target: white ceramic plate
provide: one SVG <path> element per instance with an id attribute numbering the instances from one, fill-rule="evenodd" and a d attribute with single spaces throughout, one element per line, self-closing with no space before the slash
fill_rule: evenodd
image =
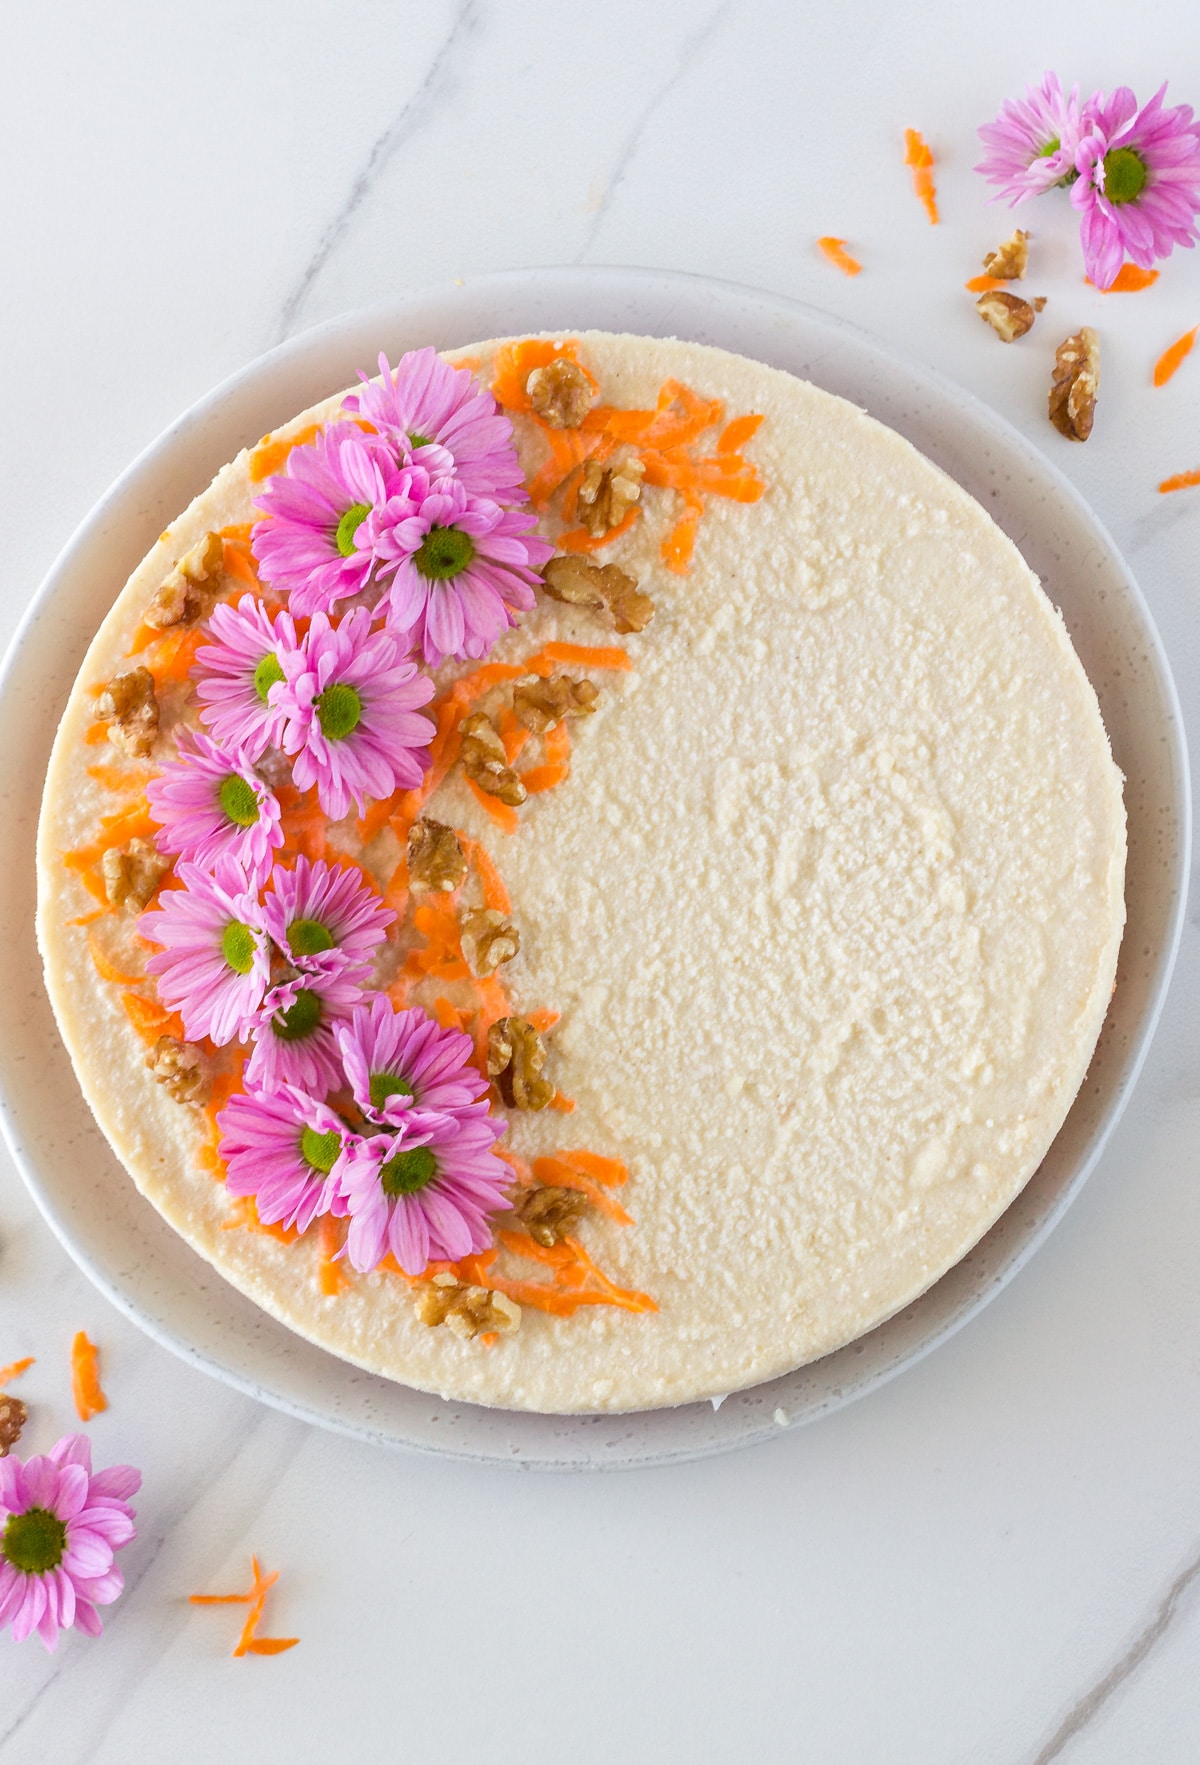
<path id="1" fill-rule="evenodd" d="M 960 389 L 894 356 L 852 328 L 795 303 L 724 283 L 639 270 L 513 271 L 343 317 L 301 336 L 249 366 L 189 411 L 126 471 L 80 528 L 42 586 L 9 651 L 0 696 L 5 852 L 0 878 L 0 922 L 7 930 L 9 1009 L 0 1016 L 3 1124 L 16 1161 L 45 1217 L 68 1251 L 113 1304 L 185 1360 L 290 1413 L 370 1440 L 526 1467 L 608 1467 L 670 1461 L 741 1445 L 830 1411 L 910 1365 L 968 1320 L 1020 1267 L 1059 1219 L 1093 1166 L 1134 1082 L 1162 1002 L 1181 925 L 1189 813 L 1184 745 L 1174 688 L 1144 601 L 1111 540 L 1071 486 L 1005 423 Z M 158 534 L 241 446 L 354 380 L 358 369 L 428 342 L 444 348 L 495 335 L 591 327 L 696 340 L 757 358 L 847 397 L 904 435 L 981 501 L 1021 549 L 1062 611 L 1098 697 L 1127 789 L 1129 820 L 1128 921 L 1112 1009 L 1085 1084 L 1046 1160 L 1022 1194 L 975 1249 L 920 1300 L 862 1339 L 819 1362 L 725 1400 L 621 1417 L 539 1417 L 441 1401 L 357 1370 L 291 1334 L 227 1284 L 138 1195 L 87 1110 L 51 1017 L 34 942 L 34 837 L 40 791 L 54 731 L 88 641 L 129 573 Z"/>

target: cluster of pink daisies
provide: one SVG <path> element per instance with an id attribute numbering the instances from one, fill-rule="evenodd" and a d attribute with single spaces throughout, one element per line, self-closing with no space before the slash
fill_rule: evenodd
<path id="1" fill-rule="evenodd" d="M 354 868 L 299 858 L 292 868 L 278 861 L 284 842 L 280 779 L 315 795 L 331 820 L 422 782 L 434 725 L 421 711 L 435 691 L 427 670 L 448 657 L 479 658 L 532 602 L 536 571 L 553 549 L 534 534 L 510 423 L 472 377 L 425 349 L 408 355 L 345 402 L 351 415 L 290 452 L 285 471 L 267 482 L 251 538 L 261 577 L 285 609 L 271 612 L 251 594 L 213 609 L 192 671 L 203 729 L 180 732 L 176 756 L 146 788 L 160 848 L 175 859 L 175 883 L 138 924 L 158 948 L 147 964 L 164 1005 L 180 1014 L 188 1039 L 247 1046 L 244 1086 L 218 1117 L 231 1194 L 254 1197 L 262 1220 L 303 1230 L 321 1213 L 349 1217 L 346 1256 L 364 1272 L 390 1253 L 413 1276 L 434 1259 L 454 1260 L 491 1242 L 487 1215 L 505 1207 L 506 1168 L 492 1151 L 501 1128 L 491 1117 L 469 1038 L 370 990 L 379 950 L 395 917 Z"/>
<path id="2" fill-rule="evenodd" d="M 1057 186 L 1067 187 L 1081 218 L 1081 241 L 1087 274 L 1099 289 L 1111 287 L 1126 257 L 1144 269 L 1170 255 L 1176 245 L 1189 248 L 1195 244 L 1200 203 L 1200 129 L 1189 106 L 1164 106 L 1165 85 L 1142 107 L 1128 86 L 1080 100 L 1078 85 L 1065 94 L 1057 75 L 1047 72 L 1039 86 L 1028 88 L 1023 98 L 1004 102 L 996 120 L 978 130 L 988 152 L 978 169 L 1013 205 Z"/>

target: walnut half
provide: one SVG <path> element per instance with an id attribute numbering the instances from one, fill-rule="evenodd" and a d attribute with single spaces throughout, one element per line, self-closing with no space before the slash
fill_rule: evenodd
<path id="1" fill-rule="evenodd" d="M 548 679 L 533 676 L 518 680 L 513 689 L 513 708 L 520 722 L 536 734 L 543 734 L 554 728 L 568 716 L 590 715 L 594 710 L 600 692 L 594 683 L 587 679 L 577 680 L 564 676 Z"/>
<path id="2" fill-rule="evenodd" d="M 479 978 L 493 973 L 500 965 L 513 959 L 520 950 L 520 934 L 509 919 L 496 909 L 481 908 L 464 915 L 460 929 L 463 954 L 473 974 Z"/>
<path id="3" fill-rule="evenodd" d="M 600 565 L 577 555 L 564 554 L 550 559 L 543 569 L 545 592 L 560 602 L 597 611 L 608 610 L 619 633 L 641 632 L 654 616 L 654 601 L 638 588 L 637 580 L 614 564 Z"/>
<path id="4" fill-rule="evenodd" d="M 28 1419 L 27 1406 L 19 1399 L 0 1392 L 0 1458 L 5 1457 L 17 1442 Z"/>
<path id="5" fill-rule="evenodd" d="M 460 1282 L 448 1271 L 434 1276 L 431 1284 L 419 1291 L 414 1301 L 414 1310 L 419 1321 L 430 1328 L 444 1324 L 463 1340 L 470 1340 L 480 1334 L 489 1333 L 511 1334 L 521 1326 L 521 1307 L 499 1291 Z"/>
<path id="6" fill-rule="evenodd" d="M 555 1086 L 541 1076 L 547 1053 L 540 1035 L 529 1021 L 516 1015 L 498 1019 L 489 1029 L 487 1043 L 487 1069 L 506 1105 L 520 1110 L 537 1111 L 546 1108 L 555 1096 Z"/>
<path id="7" fill-rule="evenodd" d="M 641 459 L 631 456 L 622 463 L 606 468 L 593 458 L 585 462 L 578 493 L 581 520 L 588 533 L 597 539 L 612 531 L 624 518 L 629 508 L 640 500 L 645 467 Z"/>
<path id="8" fill-rule="evenodd" d="M 1005 291 L 991 290 L 981 295 L 976 303 L 976 310 L 1004 342 L 1011 342 L 1026 334 L 1034 325 L 1036 305 Z"/>
<path id="9" fill-rule="evenodd" d="M 1091 433 L 1099 384 L 1099 338 L 1092 327 L 1084 327 L 1068 338 L 1058 347 L 1048 403 L 1048 413 L 1051 424 L 1068 438 L 1084 442 Z"/>
<path id="10" fill-rule="evenodd" d="M 132 757 L 145 758 L 151 753 L 158 732 L 159 712 L 153 675 L 143 665 L 112 678 L 96 700 L 97 718 L 111 719 L 107 737 L 113 744 Z"/>
<path id="11" fill-rule="evenodd" d="M 546 1248 L 551 1248 L 574 1229 L 587 1207 L 587 1200 L 580 1192 L 555 1185 L 544 1185 L 517 1191 L 513 1197 L 513 1210 L 520 1217 L 534 1241 Z"/>
<path id="12" fill-rule="evenodd" d="M 169 1035 L 161 1035 L 145 1058 L 145 1064 L 173 1101 L 182 1104 L 206 1102 L 210 1089 L 210 1074 L 207 1058 L 198 1046 Z"/>
<path id="13" fill-rule="evenodd" d="M 560 356 L 545 366 L 533 369 L 526 382 L 526 390 L 533 412 L 551 428 L 577 428 L 592 405 L 593 395 L 591 384 L 581 367 Z"/>
<path id="14" fill-rule="evenodd" d="M 479 788 L 507 805 L 515 807 L 525 802 L 528 793 L 517 774 L 508 764 L 503 742 L 491 718 L 481 711 L 468 717 L 461 724 L 461 756 L 464 772 Z"/>
<path id="15" fill-rule="evenodd" d="M 171 859 L 162 855 L 150 841 L 137 836 L 122 847 L 110 847 L 101 856 L 100 867 L 107 898 L 113 906 L 125 906 L 135 912 L 143 912 L 161 882 L 171 868 Z"/>
<path id="16" fill-rule="evenodd" d="M 1028 233 L 1018 229 L 1002 245 L 987 254 L 983 260 L 983 269 L 986 274 L 1000 279 L 1021 279 L 1025 274 L 1028 261 Z"/>
<path id="17" fill-rule="evenodd" d="M 467 859 L 456 832 L 449 826 L 428 818 L 420 818 L 411 826 L 407 842 L 407 864 L 410 886 L 417 891 L 434 890 L 451 892 L 462 884 L 467 874 Z"/>
<path id="18" fill-rule="evenodd" d="M 224 569 L 224 548 L 220 534 L 214 531 L 209 533 L 182 557 L 155 593 L 144 614 L 146 624 L 161 630 L 179 624 L 192 624 L 208 613 L 221 585 Z"/>

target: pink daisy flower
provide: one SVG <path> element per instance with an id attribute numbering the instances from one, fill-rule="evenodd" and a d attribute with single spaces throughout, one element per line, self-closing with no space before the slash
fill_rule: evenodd
<path id="1" fill-rule="evenodd" d="M 435 667 L 448 656 L 479 658 L 488 652 L 502 631 L 516 623 L 515 610 L 532 608 L 537 572 L 555 548 L 533 532 L 534 520 L 529 512 L 505 511 L 494 501 L 470 496 L 460 481 L 444 478 L 435 482 L 419 502 L 400 494 L 376 512 L 372 522 L 380 577 L 393 578 L 378 610 L 385 611 L 389 628 L 399 633 L 407 647 L 420 646 L 426 662 Z"/>
<path id="2" fill-rule="evenodd" d="M 294 967 L 304 971 L 327 950 L 338 950 L 346 958 L 346 974 L 362 981 L 369 974 L 375 955 L 396 915 L 365 882 L 361 872 L 349 865 L 333 867 L 321 860 L 311 862 L 301 855 L 294 870 L 278 866 L 272 872 L 262 910 L 262 921 L 272 941 Z"/>
<path id="3" fill-rule="evenodd" d="M 1130 88 L 1119 88 L 1110 95 L 1099 94 L 1089 103 L 1084 136 L 1076 148 L 1075 163 L 1079 176 L 1071 191 L 1071 203 L 1081 211 L 1081 242 L 1088 276 L 1099 289 L 1111 287 L 1126 256 L 1145 269 L 1171 254 L 1176 245 L 1191 249 L 1197 238 L 1196 216 L 1200 208 L 1200 133 L 1189 106 L 1163 107 L 1166 84 L 1140 109 Z"/>
<path id="4" fill-rule="evenodd" d="M 343 1082 L 333 1027 L 337 1020 L 348 1016 L 361 997 L 361 984 L 338 951 L 332 950 L 309 959 L 306 971 L 272 985 L 250 1021 L 253 1045 L 245 1070 L 246 1085 L 262 1092 L 273 1092 L 284 1083 L 323 1098 Z"/>
<path id="5" fill-rule="evenodd" d="M 488 1113 L 486 1102 L 454 1115 L 434 1115 L 416 1111 L 410 1125 L 396 1134 L 381 1133 L 358 1141 L 351 1150 L 342 1171 L 341 1184 L 351 1218 L 345 1254 L 359 1272 L 369 1272 L 390 1251 L 407 1275 L 420 1275 L 431 1260 L 454 1260 L 491 1244 L 489 1216 L 510 1206 L 506 1191 L 512 1177 L 509 1168 L 492 1150 L 503 1129 Z"/>
<path id="6" fill-rule="evenodd" d="M 294 757 L 293 780 L 301 791 L 315 784 L 322 810 L 335 821 L 346 815 L 353 801 L 362 813 L 367 797 L 386 798 L 397 789 L 417 787 L 430 762 L 427 751 L 435 726 L 418 712 L 434 695 L 433 682 L 405 657 L 395 637 L 387 631 L 370 632 L 372 613 L 361 607 L 347 614 L 335 627 L 324 613 L 315 614 L 301 653 L 284 659 L 286 677 L 277 701 L 288 717 L 283 736 L 284 751 Z"/>
<path id="7" fill-rule="evenodd" d="M 349 1018 L 334 1027 L 345 1076 L 360 1109 L 369 1122 L 402 1128 L 411 1109 L 448 1113 L 470 1109 L 487 1090 L 487 1081 L 469 1064 L 474 1048 L 470 1037 L 459 1031 L 444 1029 L 419 1008 L 398 1010 L 386 996 L 377 993 L 368 1003 L 360 1003 Z"/>
<path id="8" fill-rule="evenodd" d="M 227 1167 L 227 1190 L 235 1197 L 254 1196 L 260 1220 L 304 1232 L 315 1218 L 325 1213 L 344 1214 L 347 1208 L 339 1190 L 339 1177 L 353 1139 L 346 1123 L 329 1106 L 284 1083 L 271 1093 L 235 1093 L 216 1118 L 222 1135 L 218 1150 Z"/>
<path id="9" fill-rule="evenodd" d="M 271 618 L 256 597 L 245 594 L 236 605 L 218 604 L 205 628 L 215 641 L 198 648 L 194 673 L 201 720 L 209 726 L 214 740 L 225 747 L 242 749 L 249 760 L 256 761 L 268 747 L 279 747 L 285 715 L 278 708 L 273 690 L 284 678 L 281 655 L 295 653 L 298 645 L 294 622 L 286 611 Z"/>
<path id="10" fill-rule="evenodd" d="M 141 1486 L 141 1473 L 127 1464 L 92 1472 L 90 1442 L 76 1433 L 60 1440 L 48 1453 L 22 1461 L 11 1455 L 0 1460 L 0 1630 L 11 1622 L 13 1641 L 21 1642 L 35 1629 L 49 1652 L 56 1649 L 59 1631 L 77 1627 L 93 1637 L 101 1634 L 103 1626 L 96 1607 L 113 1603 L 124 1587 L 123 1575 L 114 1562 L 115 1552 L 135 1538 L 134 1511 L 127 1501 Z"/>
<path id="11" fill-rule="evenodd" d="M 385 442 L 365 433 L 356 423 L 337 423 L 323 430 L 312 443 L 292 448 L 284 473 L 271 478 L 255 502 L 268 518 L 255 524 L 250 538 L 263 580 L 289 595 L 289 610 L 299 618 L 332 608 L 337 601 L 359 594 L 368 584 L 373 562 L 369 531 L 361 531 L 368 515 L 394 493 L 398 480 L 394 459 Z"/>
<path id="12" fill-rule="evenodd" d="M 1047 72 L 1039 87 L 1028 86 L 1023 99 L 1004 101 L 996 121 L 977 130 L 989 153 L 975 169 L 1000 188 L 994 200 L 1007 196 L 1012 206 L 1075 176 L 1075 153 L 1083 131 L 1077 84 L 1065 95 L 1056 74 Z"/>
<path id="13" fill-rule="evenodd" d="M 430 347 L 406 353 L 393 372 L 384 354 L 379 357 L 380 380 L 374 381 L 360 374 L 364 390 L 345 399 L 345 408 L 356 412 L 396 449 L 402 462 L 422 467 L 432 479 L 453 474 L 470 494 L 507 502 L 526 501 L 524 480 L 509 422 L 490 393 L 481 389 L 468 370 L 451 367 Z"/>
<path id="14" fill-rule="evenodd" d="M 155 840 L 160 849 L 210 871 L 223 855 L 236 860 L 251 879 L 261 881 L 271 866 L 273 851 L 284 843 L 280 806 L 274 794 L 254 770 L 244 749 L 226 752 L 203 734 L 185 729 L 178 735 L 178 761 L 167 764 L 145 787 L 153 818 L 161 824 Z"/>
<path id="15" fill-rule="evenodd" d="M 159 998 L 167 1008 L 181 1013 L 187 1038 L 195 1041 L 207 1036 L 220 1046 L 244 1037 L 269 985 L 270 949 L 262 926 L 257 887 L 235 859 L 220 857 L 211 876 L 193 863 L 180 862 L 175 873 L 182 887 L 161 893 L 158 906 L 140 917 L 137 930 L 162 948 L 146 964 L 147 972 L 157 977 Z"/>

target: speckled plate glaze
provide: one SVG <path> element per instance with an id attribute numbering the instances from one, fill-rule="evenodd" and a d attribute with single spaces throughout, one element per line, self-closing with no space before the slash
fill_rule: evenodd
<path id="1" fill-rule="evenodd" d="M 1145 603 L 1110 538 L 1070 484 L 1002 420 L 968 394 L 822 313 L 771 295 L 702 279 L 630 269 L 507 272 L 350 314 L 309 332 L 248 366 L 185 414 L 126 471 L 80 528 L 43 583 L 11 647 L 0 688 L 0 751 L 4 752 L 5 865 L 0 874 L 0 921 L 8 930 L 8 1008 L 0 1019 L 3 1128 L 30 1190 L 59 1240 L 105 1295 L 166 1348 L 246 1392 L 303 1419 L 372 1441 L 527 1468 L 606 1468 L 670 1462 L 747 1444 L 831 1411 L 909 1367 L 973 1316 L 1017 1271 L 1057 1223 L 1095 1164 L 1139 1072 L 1166 990 L 1182 920 L 1190 817 L 1183 733 L 1173 684 Z M 786 369 L 852 401 L 906 437 L 976 497 L 1015 541 L 1060 608 L 1095 689 L 1126 785 L 1129 820 L 1128 920 L 1112 1008 L 1083 1088 L 1049 1154 L 1025 1190 L 974 1250 L 916 1303 L 847 1348 L 773 1382 L 709 1403 L 615 1417 L 541 1417 L 444 1402 L 360 1371 L 291 1334 L 220 1279 L 143 1201 L 111 1153 L 83 1100 L 51 1017 L 34 940 L 34 839 L 41 786 L 56 725 L 87 644 L 120 587 L 156 536 L 241 446 L 353 380 L 379 353 L 559 327 L 627 331 L 710 343 Z"/>

